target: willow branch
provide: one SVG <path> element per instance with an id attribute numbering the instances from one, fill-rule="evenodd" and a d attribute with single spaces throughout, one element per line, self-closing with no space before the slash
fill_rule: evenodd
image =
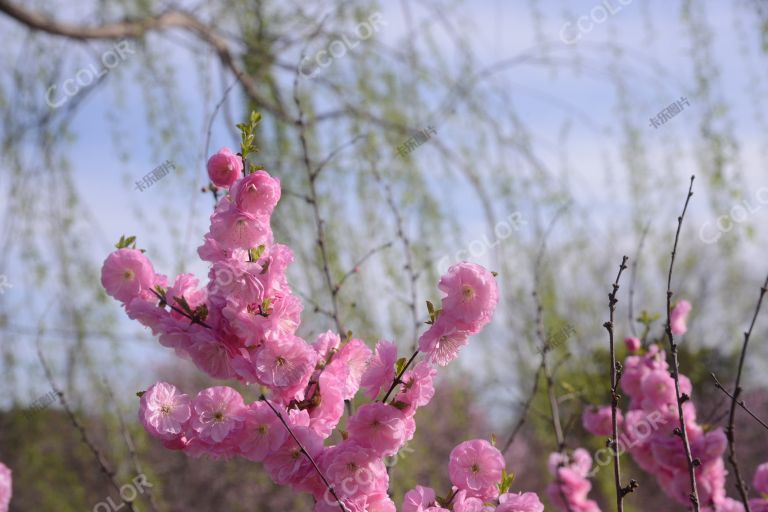
<path id="1" fill-rule="evenodd" d="M 640 258 L 642 251 L 650 226 L 650 221 L 648 221 L 643 229 L 634 258 L 630 274 L 629 294 L 628 303 L 628 319 L 632 335 L 637 336 L 635 324 L 634 311 L 634 301 L 635 287 L 637 276 L 637 271 Z"/>
<path id="2" fill-rule="evenodd" d="M 132 436 L 131 436 L 119 407 L 115 398 L 111 387 L 106 378 L 102 377 L 102 383 L 109 399 L 114 404 L 119 423 L 120 429 L 125 441 L 137 477 L 144 475 L 138 455 L 136 451 Z M 150 487 L 146 487 L 144 491 L 147 494 L 151 510 L 157 512 L 158 508 L 154 496 Z"/>
<path id="3" fill-rule="evenodd" d="M 137 20 L 127 20 L 108 23 L 97 26 L 85 26 L 61 22 L 5 0 L 0 0 L 0 11 L 19 22 L 34 30 L 39 30 L 49 34 L 80 41 L 95 40 L 113 40 L 143 37 L 146 32 L 177 28 L 190 32 L 212 47 L 222 64 L 236 76 L 250 98 L 263 110 L 286 122 L 294 122 L 285 112 L 266 99 L 259 91 L 259 86 L 256 80 L 245 72 L 235 57 L 226 39 L 216 31 L 188 12 L 177 10 L 170 10 L 161 14 L 147 17 Z"/>
<path id="4" fill-rule="evenodd" d="M 417 311 L 417 285 L 418 275 L 415 270 L 413 261 L 412 246 L 411 240 L 405 232 L 403 218 L 395 201 L 390 184 L 385 182 L 375 166 L 373 168 L 373 174 L 377 182 L 381 184 L 384 189 L 386 201 L 389 209 L 394 217 L 396 225 L 396 236 L 401 241 L 405 262 L 404 269 L 408 277 L 409 285 L 410 300 L 408 304 L 411 315 L 413 330 L 413 349 L 415 350 L 418 345 L 418 332 L 420 324 Z"/>
<path id="5" fill-rule="evenodd" d="M 101 471 L 107 478 L 114 489 L 119 494 L 121 489 L 120 485 L 115 478 L 116 473 L 110 467 L 105 457 L 102 453 L 90 438 L 83 424 L 77 418 L 63 392 L 58 387 L 55 382 L 50 368 L 43 354 L 39 338 L 36 343 L 38 358 L 42 365 L 47 379 L 51 387 L 58 396 L 60 402 L 75 429 L 80 433 L 82 442 L 86 445 L 93 455 Z M 131 512 L 136 512 L 132 502 L 124 502 L 128 507 Z"/>
<path id="6" fill-rule="evenodd" d="M 296 123 L 298 127 L 303 162 L 307 173 L 309 191 L 308 200 L 311 206 L 315 223 L 317 237 L 316 242 L 320 253 L 323 276 L 331 299 L 331 310 L 337 330 L 340 335 L 344 332 L 339 316 L 338 296 L 335 290 L 335 285 L 331 276 L 328 252 L 327 252 L 324 226 L 325 222 L 321 215 L 319 208 L 316 182 L 319 172 L 313 169 L 310 158 L 306 135 L 306 128 L 303 110 L 299 96 L 298 89 L 299 70 L 297 69 L 294 77 L 293 90 L 293 98 L 299 114 Z"/>
<path id="7" fill-rule="evenodd" d="M 682 224 L 690 199 L 693 195 L 692 188 L 696 176 L 691 176 L 689 188 L 683 210 L 678 219 L 678 224 L 671 256 L 667 282 L 666 306 L 667 316 L 665 330 L 668 338 L 673 362 L 672 375 L 674 380 L 680 426 L 674 433 L 679 433 L 682 440 L 688 466 L 691 488 L 689 497 L 695 511 L 700 512 L 700 506 L 695 473 L 695 469 L 700 463 L 699 459 L 694 460 L 691 451 L 683 409 L 683 403 L 691 398 L 687 395 L 680 392 L 678 347 L 674 340 L 671 325 L 671 302 L 673 294 L 671 287 L 672 276 Z"/>

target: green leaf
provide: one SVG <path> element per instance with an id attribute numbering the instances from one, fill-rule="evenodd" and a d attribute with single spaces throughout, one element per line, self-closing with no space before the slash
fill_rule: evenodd
<path id="1" fill-rule="evenodd" d="M 190 315 L 194 314 L 190 306 L 186 300 L 183 296 L 180 297 L 175 297 L 173 298 L 175 302 L 179 305 L 184 312 Z"/>
<path id="2" fill-rule="evenodd" d="M 495 277 L 497 277 L 498 276 L 498 272 L 494 271 L 491 271 L 491 274 Z"/>
<path id="3" fill-rule="evenodd" d="M 506 469 L 502 469 L 502 477 L 501 481 L 498 485 L 499 490 L 501 494 L 508 492 L 515 478 L 514 473 L 507 473 Z"/>
<path id="4" fill-rule="evenodd" d="M 136 396 L 140 398 L 147 392 L 145 391 L 138 391 L 140 392 L 136 392 Z"/>
<path id="5" fill-rule="evenodd" d="M 254 262 L 258 261 L 263 254 L 265 250 L 266 246 L 262 244 L 255 248 L 249 249 L 249 255 L 250 261 Z"/>
<path id="6" fill-rule="evenodd" d="M 125 237 L 124 235 L 121 235 L 120 240 L 114 245 L 118 249 L 127 248 L 131 247 L 135 249 L 136 236 Z"/>
<path id="7" fill-rule="evenodd" d="M 194 318 L 199 321 L 206 321 L 209 312 L 208 308 L 206 304 L 202 304 L 195 309 L 193 313 Z"/>
<path id="8" fill-rule="evenodd" d="M 497 440 L 495 433 L 493 433 L 492 432 L 490 441 L 492 446 L 496 446 Z"/>
<path id="9" fill-rule="evenodd" d="M 395 367 L 396 371 L 396 375 L 400 375 L 404 368 L 407 362 L 407 360 L 404 356 L 396 361 Z"/>

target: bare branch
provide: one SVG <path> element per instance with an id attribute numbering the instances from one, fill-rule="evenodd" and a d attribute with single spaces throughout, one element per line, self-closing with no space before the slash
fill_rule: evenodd
<path id="1" fill-rule="evenodd" d="M 691 398 L 686 395 L 681 395 L 679 377 L 678 347 L 674 340 L 671 325 L 671 301 L 673 294 L 671 287 L 672 274 L 683 220 L 690 200 L 693 194 L 692 187 L 696 176 L 691 176 L 689 188 L 683 210 L 678 219 L 678 224 L 670 262 L 667 284 L 666 304 L 667 316 L 665 329 L 668 338 L 673 362 L 672 375 L 674 379 L 680 426 L 680 436 L 682 440 L 688 465 L 691 488 L 690 500 L 695 511 L 699 512 L 700 507 L 695 472 L 695 468 L 700 463 L 698 459 L 693 460 L 683 409 L 683 403 Z"/>
<path id="2" fill-rule="evenodd" d="M 619 400 L 618 385 L 621 375 L 621 366 L 616 362 L 614 331 L 614 324 L 615 308 L 618 301 L 617 296 L 620 278 L 627 265 L 628 257 L 624 256 L 620 265 L 618 273 L 612 286 L 612 290 L 609 294 L 609 303 L 610 319 L 604 325 L 609 335 L 609 347 L 611 363 L 610 374 L 610 385 L 612 420 L 612 437 L 609 441 L 613 456 L 614 468 L 614 479 L 616 494 L 617 512 L 623 512 L 623 499 L 625 495 L 632 492 L 637 488 L 636 480 L 630 480 L 630 484 L 626 487 L 622 487 L 618 445 L 618 425 L 617 416 Z"/>

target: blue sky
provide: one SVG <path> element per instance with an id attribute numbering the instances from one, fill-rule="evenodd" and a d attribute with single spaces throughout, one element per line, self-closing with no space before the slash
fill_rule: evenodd
<path id="1" fill-rule="evenodd" d="M 77 138 L 67 149 L 78 185 L 96 224 L 91 242 L 93 254 L 107 254 L 120 234 L 137 234 L 144 247 L 151 247 L 158 264 L 170 265 L 174 259 L 160 231 L 154 231 L 135 217 L 138 210 L 148 219 L 162 217 L 165 207 L 189 212 L 190 198 L 195 197 L 195 215 L 190 219 L 191 239 L 185 250 L 190 259 L 205 228 L 211 201 L 195 192 L 205 179 L 203 149 L 208 118 L 222 93 L 218 78 L 205 84 L 196 73 L 201 64 L 213 69 L 214 57 L 190 54 L 165 37 L 155 42 L 176 64 L 179 110 L 172 106 L 174 115 L 183 115 L 191 147 L 186 150 L 153 151 L 136 75 L 144 72 L 140 59 L 128 57 L 107 79 L 108 85 L 87 98 L 75 115 L 72 126 Z M 688 37 L 683 37 L 679 6 L 662 0 L 629 2 L 618 10 L 619 0 L 607 0 L 617 12 L 596 23 L 572 46 L 559 39 L 564 24 L 590 15 L 599 20 L 603 15 L 598 1 L 514 1 L 485 0 L 468 2 L 459 7 L 462 33 L 471 41 L 473 51 L 481 63 L 489 65 L 544 43 L 553 58 L 581 56 L 594 62 L 602 43 L 619 41 L 625 48 L 634 74 L 629 76 L 632 114 L 646 119 L 683 95 L 691 98 L 691 107 L 659 129 L 648 128 L 643 135 L 654 150 L 651 155 L 661 167 L 664 151 L 675 150 L 685 156 L 674 170 L 681 191 L 695 167 L 696 149 L 691 145 L 697 109 L 693 95 Z M 590 118 L 589 124 L 575 122 L 567 147 L 573 173 L 571 180 L 579 202 L 590 207 L 593 222 L 603 214 L 622 209 L 622 195 L 607 194 L 605 156 L 618 165 L 616 142 L 620 127 L 613 87 L 593 69 L 553 74 L 549 68 L 523 64 L 497 78 L 508 85 L 520 114 L 545 148 L 557 148 L 557 132 L 568 112 L 551 101 Z M 745 196 L 768 183 L 765 171 L 766 131 L 756 116 L 765 116 L 765 103 L 755 103 L 754 96 L 766 97 L 768 78 L 763 60 L 742 58 L 740 47 L 753 30 L 739 30 L 734 24 L 752 22 L 755 16 L 742 2 L 696 1 L 696 8 L 704 11 L 713 31 L 713 48 L 722 77 L 718 92 L 733 109 L 730 113 L 742 152 L 741 167 L 750 180 Z M 142 360 L 168 353 L 142 335 L 136 325 L 121 319 L 120 330 L 125 333 L 123 352 Z M 132 184 L 168 158 L 181 167 L 195 170 L 196 182 L 172 174 L 142 193 Z M 402 44 L 405 30 L 397 3 L 391 2 L 381 9 L 388 24 L 376 37 L 392 48 Z M 456 216 L 461 218 L 467 244 L 484 227 L 479 205 L 464 197 Z M 220 113 L 213 128 L 210 150 L 235 145 Z M 438 137 L 461 133 L 460 121 L 448 119 L 445 127 L 438 127 Z M 94 60 L 91 53 L 72 57 L 73 72 Z M 57 14 L 77 20 L 77 7 L 64 1 Z M 21 33 L 20 27 L 2 18 L 0 30 L 9 35 Z M 768 204 L 750 219 L 756 225 L 766 225 Z M 22 39 L 9 37 L 4 59 L 13 55 Z M 28 382 L 28 397 L 46 392 L 40 384 Z M 116 131 L 120 148 L 128 149 L 130 160 L 123 161 L 114 147 Z M 556 151 L 540 151 L 550 163 L 557 163 Z M 234 94 L 231 103 L 235 114 L 242 111 Z M 700 223 L 711 215 L 697 207 Z M 119 113 L 119 124 L 109 119 L 116 109 Z M 199 264 L 192 269 L 202 276 L 206 269 Z M 539 33 L 532 20 L 535 15 L 541 19 Z M 128 382 L 135 385 L 142 379 L 127 375 Z M 33 354 L 27 353 L 27 364 L 34 365 Z M 12 300 L 18 288 L 7 290 Z M 649 19 L 654 31 L 649 39 Z M 125 371 L 114 370 L 122 378 Z M 443 34 L 447 47 L 449 34 Z M 162 268 L 169 275 L 173 268 Z"/>

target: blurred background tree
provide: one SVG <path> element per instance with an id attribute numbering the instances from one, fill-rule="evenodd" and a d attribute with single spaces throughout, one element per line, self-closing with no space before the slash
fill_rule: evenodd
<path id="1" fill-rule="evenodd" d="M 151 483 L 156 510 L 302 510 L 296 498 L 270 486 L 262 471 L 242 461 L 198 462 L 162 450 L 136 427 L 134 393 L 162 377 L 196 390 L 207 384 L 190 365 L 169 364 L 167 351 L 126 319 L 99 287 L 99 264 L 121 234 L 134 234 L 165 273 L 208 270 L 194 260 L 212 203 L 203 166 L 209 153 L 239 140 L 234 126 L 255 109 L 263 115 L 255 159 L 284 184 L 275 236 L 297 252 L 290 279 L 305 301 L 301 334 L 307 339 L 338 325 L 371 343 L 386 337 L 411 350 L 443 265 L 465 257 L 498 270 L 503 299 L 492 328 L 477 339 L 458 365 L 441 373 L 442 392 L 425 414 L 410 454 L 391 469 L 397 494 L 421 481 L 447 482 L 444 468 L 450 448 L 463 438 L 507 435 L 519 418 L 538 363 L 534 339 L 533 266 L 540 245 L 555 215 L 540 273 L 540 294 L 547 323 L 567 322 L 575 332 L 552 355 L 560 365 L 558 383 L 571 447 L 596 442 L 579 431 L 578 411 L 583 402 L 605 402 L 608 393 L 605 348 L 606 292 L 622 253 L 638 260 L 633 315 L 629 315 L 626 295 L 620 296 L 618 337 L 628 334 L 639 311 L 663 311 L 665 276 L 675 223 L 689 175 L 698 175 L 692 212 L 684 230 L 674 288 L 695 305 L 681 368 L 696 383 L 696 402 L 715 405 L 722 399 L 707 380 L 711 370 L 728 382 L 735 367 L 734 354 L 764 272 L 766 205 L 755 195 L 766 183 L 768 9 L 763 1 L 633 2 L 601 18 L 593 16 L 597 2 L 556 0 L 492 1 L 312 2 L 255 0 L 212 2 L 0 0 L 3 72 L 0 76 L 2 127 L 0 270 L 13 286 L 0 295 L 0 336 L 4 393 L 0 399 L 0 458 L 16 470 L 14 510 L 82 510 L 104 499 L 111 490 L 64 413 L 55 405 L 28 417 L 23 411 L 50 389 L 34 350 L 39 340 L 61 388 L 124 482 L 136 472 L 117 417 L 121 413 Z M 528 422 L 510 451 L 510 469 L 519 475 L 513 489 L 544 489 L 546 460 L 555 443 L 541 389 L 531 406 Z M 91 65 L 98 67 L 122 40 L 134 50 L 91 85 L 63 97 L 64 83 Z M 758 326 L 746 376 L 758 403 L 764 405 L 765 328 Z M 173 174 L 142 192 L 133 185 L 165 159 L 175 163 Z M 671 121 L 654 128 L 647 120 L 682 97 L 691 104 Z M 640 511 L 652 506 L 654 482 L 647 481 L 626 505 Z M 365 39 L 358 28 L 378 13 L 382 23 Z M 743 222 L 731 212 L 744 200 L 754 206 Z M 599 491 L 611 502 L 606 470 L 599 472 Z M 332 286 L 369 255 L 338 292 Z M 54 109 L 48 100 L 52 85 L 64 103 Z M 727 231 L 715 227 L 719 216 L 731 221 Z M 592 28 L 580 30 L 577 20 L 586 16 Z M 768 454 L 757 450 L 747 469 Z M 403 152 L 411 138 L 420 144 Z M 647 226 L 642 252 L 636 249 Z M 309 172 L 323 165 L 315 180 Z"/>

